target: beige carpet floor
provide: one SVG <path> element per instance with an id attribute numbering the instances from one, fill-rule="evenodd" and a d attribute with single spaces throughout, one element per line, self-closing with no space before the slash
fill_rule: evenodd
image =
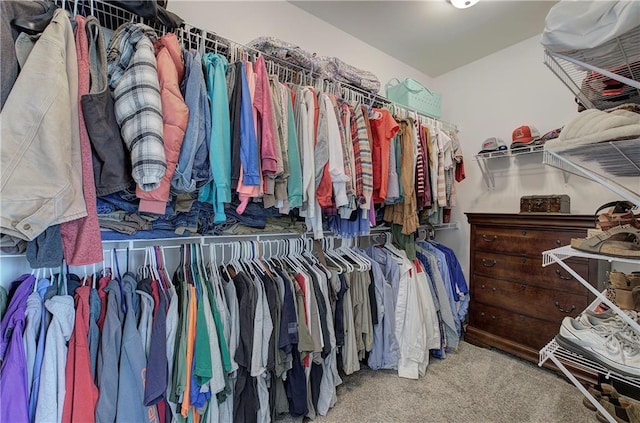
<path id="1" fill-rule="evenodd" d="M 595 413 L 582 406 L 582 396 L 576 387 L 550 371 L 498 351 L 481 348 L 462 342 L 457 352 L 449 354 L 445 360 L 431 359 L 426 375 L 418 380 L 400 379 L 395 371 L 373 371 L 367 368 L 344 378 L 343 384 L 337 388 L 338 403 L 326 416 L 317 418 L 316 422 L 406 422 L 507 423 L 596 422 Z M 294 422 L 303 420 L 286 417 L 280 422 Z"/>

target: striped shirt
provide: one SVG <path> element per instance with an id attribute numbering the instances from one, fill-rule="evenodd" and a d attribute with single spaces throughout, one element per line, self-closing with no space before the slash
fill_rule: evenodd
<path id="1" fill-rule="evenodd" d="M 357 140 L 359 145 L 360 157 L 362 172 L 362 189 L 364 201 L 360 208 L 367 210 L 371 208 L 371 199 L 373 192 L 373 174 L 371 148 L 371 132 L 368 120 L 368 113 L 366 107 L 356 103 L 352 104 L 355 111 L 357 126 Z"/>

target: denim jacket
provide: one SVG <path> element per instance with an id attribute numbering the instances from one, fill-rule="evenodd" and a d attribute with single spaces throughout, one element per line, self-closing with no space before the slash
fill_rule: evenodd
<path id="1" fill-rule="evenodd" d="M 211 117 L 205 82 L 201 64 L 201 55 L 194 50 L 184 52 L 186 74 L 181 88 L 189 111 L 189 119 L 176 170 L 171 183 L 172 190 L 177 193 L 193 193 L 198 186 L 211 181 L 211 173 L 209 163 L 209 143 L 211 132 Z"/>

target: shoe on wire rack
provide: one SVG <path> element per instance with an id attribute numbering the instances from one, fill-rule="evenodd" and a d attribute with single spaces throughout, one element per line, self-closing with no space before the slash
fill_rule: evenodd
<path id="1" fill-rule="evenodd" d="M 619 423 L 640 423 L 640 405 L 636 402 L 626 402 L 620 401 L 618 406 L 615 401 L 611 401 L 608 399 L 603 397 L 599 402 L 608 413 Z M 606 423 L 610 421 L 598 411 L 596 413 L 596 417 L 599 422 Z"/>
<path id="2" fill-rule="evenodd" d="M 621 329 L 628 324 L 618 315 L 613 310 L 609 310 L 599 313 L 594 312 L 590 310 L 585 310 L 575 318 L 582 324 L 586 326 L 590 326 L 607 325 L 614 326 Z M 638 313 L 633 310 L 621 310 L 634 321 L 638 321 Z"/>
<path id="3" fill-rule="evenodd" d="M 601 324 L 593 326 L 586 325 L 571 317 L 565 317 L 562 322 L 559 333 L 556 337 L 556 341 L 561 347 L 586 357 L 614 371 L 626 376 L 634 378 L 640 378 L 640 336 L 632 329 L 625 325 L 621 326 L 614 324 Z"/>
<path id="4" fill-rule="evenodd" d="M 589 387 L 586 387 L 588 391 L 595 400 L 602 404 L 602 400 L 608 401 L 612 404 L 619 407 L 625 407 L 631 405 L 640 406 L 640 401 L 620 394 L 612 384 L 602 383 L 601 384 Z M 585 397 L 583 400 L 583 405 L 587 408 L 593 411 L 597 410 L 595 406 Z"/>

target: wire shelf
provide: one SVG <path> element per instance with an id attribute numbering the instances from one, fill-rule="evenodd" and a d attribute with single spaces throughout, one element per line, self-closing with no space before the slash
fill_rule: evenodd
<path id="1" fill-rule="evenodd" d="M 548 250 L 543 252 L 543 267 L 562 261 L 572 257 L 577 257 L 600 260 L 605 260 L 611 262 L 617 262 L 633 264 L 640 267 L 640 259 L 635 259 L 622 257 L 606 256 L 598 254 L 585 252 L 580 250 L 575 249 L 570 246 L 565 246 L 550 250 Z"/>
<path id="2" fill-rule="evenodd" d="M 495 159 L 502 159 L 514 157 L 519 157 L 537 153 L 542 153 L 544 150 L 544 144 L 534 145 L 526 146 L 514 149 L 477 154 L 474 156 L 474 160 L 477 164 L 483 176 L 483 179 L 486 185 L 490 189 L 495 189 L 495 184 L 494 169 L 491 165 L 491 162 Z"/>
<path id="3" fill-rule="evenodd" d="M 560 54 L 546 50 L 545 54 L 544 63 L 569 89 L 575 96 L 578 101 L 587 108 L 605 109 L 628 103 L 640 103 L 640 57 L 640 25 L 634 29 L 619 37 L 592 49 L 576 50 Z"/>
<path id="4" fill-rule="evenodd" d="M 551 150 L 544 148 L 543 163 L 577 175 L 591 179 L 599 183 L 640 207 L 640 139 L 632 139 L 630 140 L 621 140 L 582 145 Z M 629 178 L 627 180 L 619 178 Z"/>
<path id="5" fill-rule="evenodd" d="M 569 363 L 574 367 L 587 371 L 596 372 L 603 375 L 608 379 L 612 378 L 640 388 L 640 378 L 631 378 L 620 374 L 612 370 L 582 356 L 559 346 L 554 338 L 539 352 L 539 366 L 542 366 L 552 355 L 563 362 Z"/>
<path id="6" fill-rule="evenodd" d="M 500 151 L 476 154 L 474 157 L 474 160 L 480 160 L 497 158 L 517 156 L 534 153 L 541 152 L 544 150 L 544 145 L 534 145 Z"/>

